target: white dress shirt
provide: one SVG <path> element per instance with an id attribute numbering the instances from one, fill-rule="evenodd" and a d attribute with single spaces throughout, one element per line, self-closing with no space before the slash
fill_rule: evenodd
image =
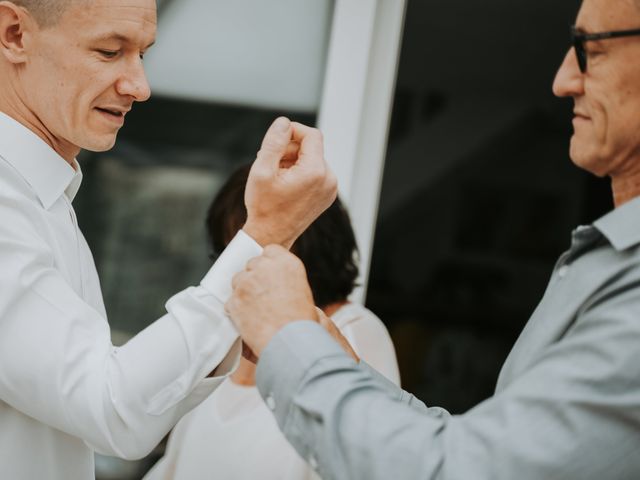
<path id="1" fill-rule="evenodd" d="M 144 480 L 207 480 L 215 478 L 230 480 L 258 479 L 263 480 L 319 480 L 318 474 L 298 454 L 280 431 L 273 415 L 262 399 L 257 387 L 237 385 L 229 377 L 215 392 L 181 420 L 172 432 L 165 455 L 147 475 Z M 334 313 L 332 319 L 360 357 L 390 380 L 399 386 L 399 373 L 392 341 L 383 323 L 370 311 L 358 304 L 347 304 Z"/>
<path id="2" fill-rule="evenodd" d="M 250 257 L 261 254 L 261 248 L 241 231 L 198 287 L 190 287 L 171 298 L 166 305 L 167 313 L 119 349 L 112 345 L 99 282 L 91 253 L 78 227 L 71 203 L 82 180 L 77 162 L 75 170 L 33 132 L 0 112 L 0 480 L 84 480 L 94 478 L 94 452 L 131 459 L 145 456 L 185 413 L 202 401 L 220 384 L 239 359 L 240 341 L 236 330 L 222 308 L 229 295 L 231 275 L 242 268 Z M 215 368 L 216 377 L 205 378 Z"/>

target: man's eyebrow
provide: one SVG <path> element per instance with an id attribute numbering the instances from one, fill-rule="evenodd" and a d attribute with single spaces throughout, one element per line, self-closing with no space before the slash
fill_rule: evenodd
<path id="1" fill-rule="evenodd" d="M 96 41 L 107 41 L 114 40 L 126 44 L 133 44 L 132 40 L 128 37 L 119 33 L 114 32 L 112 33 L 108 33 L 97 37 Z M 148 44 L 144 49 L 145 51 L 155 44 L 155 40 L 154 40 Z"/>

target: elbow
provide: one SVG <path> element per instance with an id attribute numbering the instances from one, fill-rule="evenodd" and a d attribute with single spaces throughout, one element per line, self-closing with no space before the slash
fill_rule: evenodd
<path id="1" fill-rule="evenodd" d="M 159 444 L 173 424 L 167 421 L 158 421 L 157 417 L 152 420 L 144 412 L 143 408 L 138 405 L 134 407 L 131 403 L 124 405 L 117 401 L 113 395 L 106 395 L 101 404 L 96 406 L 90 417 L 93 421 L 84 423 L 85 427 L 92 424 L 94 428 L 87 428 L 84 432 L 93 432 L 86 437 L 86 443 L 98 453 L 127 460 L 138 460 L 146 456 Z"/>
<path id="2" fill-rule="evenodd" d="M 139 460 L 145 457 L 151 453 L 156 446 L 156 444 L 150 444 L 139 443 L 135 444 L 127 445 L 127 448 L 123 449 L 119 457 L 125 460 L 132 461 Z"/>
<path id="3" fill-rule="evenodd" d="M 109 435 L 102 438 L 87 442 L 92 449 L 103 455 L 111 456 L 130 461 L 140 460 L 150 454 L 159 442 L 149 436 L 136 435 L 135 433 L 130 431 L 117 433 L 112 431 Z"/>

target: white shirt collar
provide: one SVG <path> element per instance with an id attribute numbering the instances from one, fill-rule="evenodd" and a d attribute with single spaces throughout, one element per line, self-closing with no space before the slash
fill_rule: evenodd
<path id="1" fill-rule="evenodd" d="M 24 179 L 32 188 L 40 200 L 45 209 L 49 209 L 65 192 L 71 202 L 77 193 L 82 180 L 82 174 L 78 162 L 74 159 L 76 170 L 52 148 L 31 130 L 2 112 L 0 112 L 0 157 L 4 158 Z"/>

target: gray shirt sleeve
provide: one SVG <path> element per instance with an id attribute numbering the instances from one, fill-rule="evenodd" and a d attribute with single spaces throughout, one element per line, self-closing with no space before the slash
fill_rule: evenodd
<path id="1" fill-rule="evenodd" d="M 640 475 L 640 370 L 640 302 L 636 291 L 627 291 L 589 310 L 560 341 L 548 347 L 526 372 L 499 393 L 463 415 L 451 416 L 442 410 L 427 408 L 413 397 L 387 382 L 365 365 L 359 365 L 349 358 L 319 325 L 308 321 L 295 322 L 281 330 L 262 353 L 257 372 L 258 387 L 288 440 L 324 479 L 506 479 L 632 479 Z"/>
<path id="2" fill-rule="evenodd" d="M 370 375 L 372 380 L 376 383 L 378 387 L 386 392 L 391 398 L 395 399 L 400 403 L 408 405 L 425 414 L 436 416 L 450 416 L 447 411 L 439 407 L 433 407 L 429 408 L 425 404 L 412 394 L 400 388 L 364 361 L 360 361 L 358 366 L 364 372 Z"/>

